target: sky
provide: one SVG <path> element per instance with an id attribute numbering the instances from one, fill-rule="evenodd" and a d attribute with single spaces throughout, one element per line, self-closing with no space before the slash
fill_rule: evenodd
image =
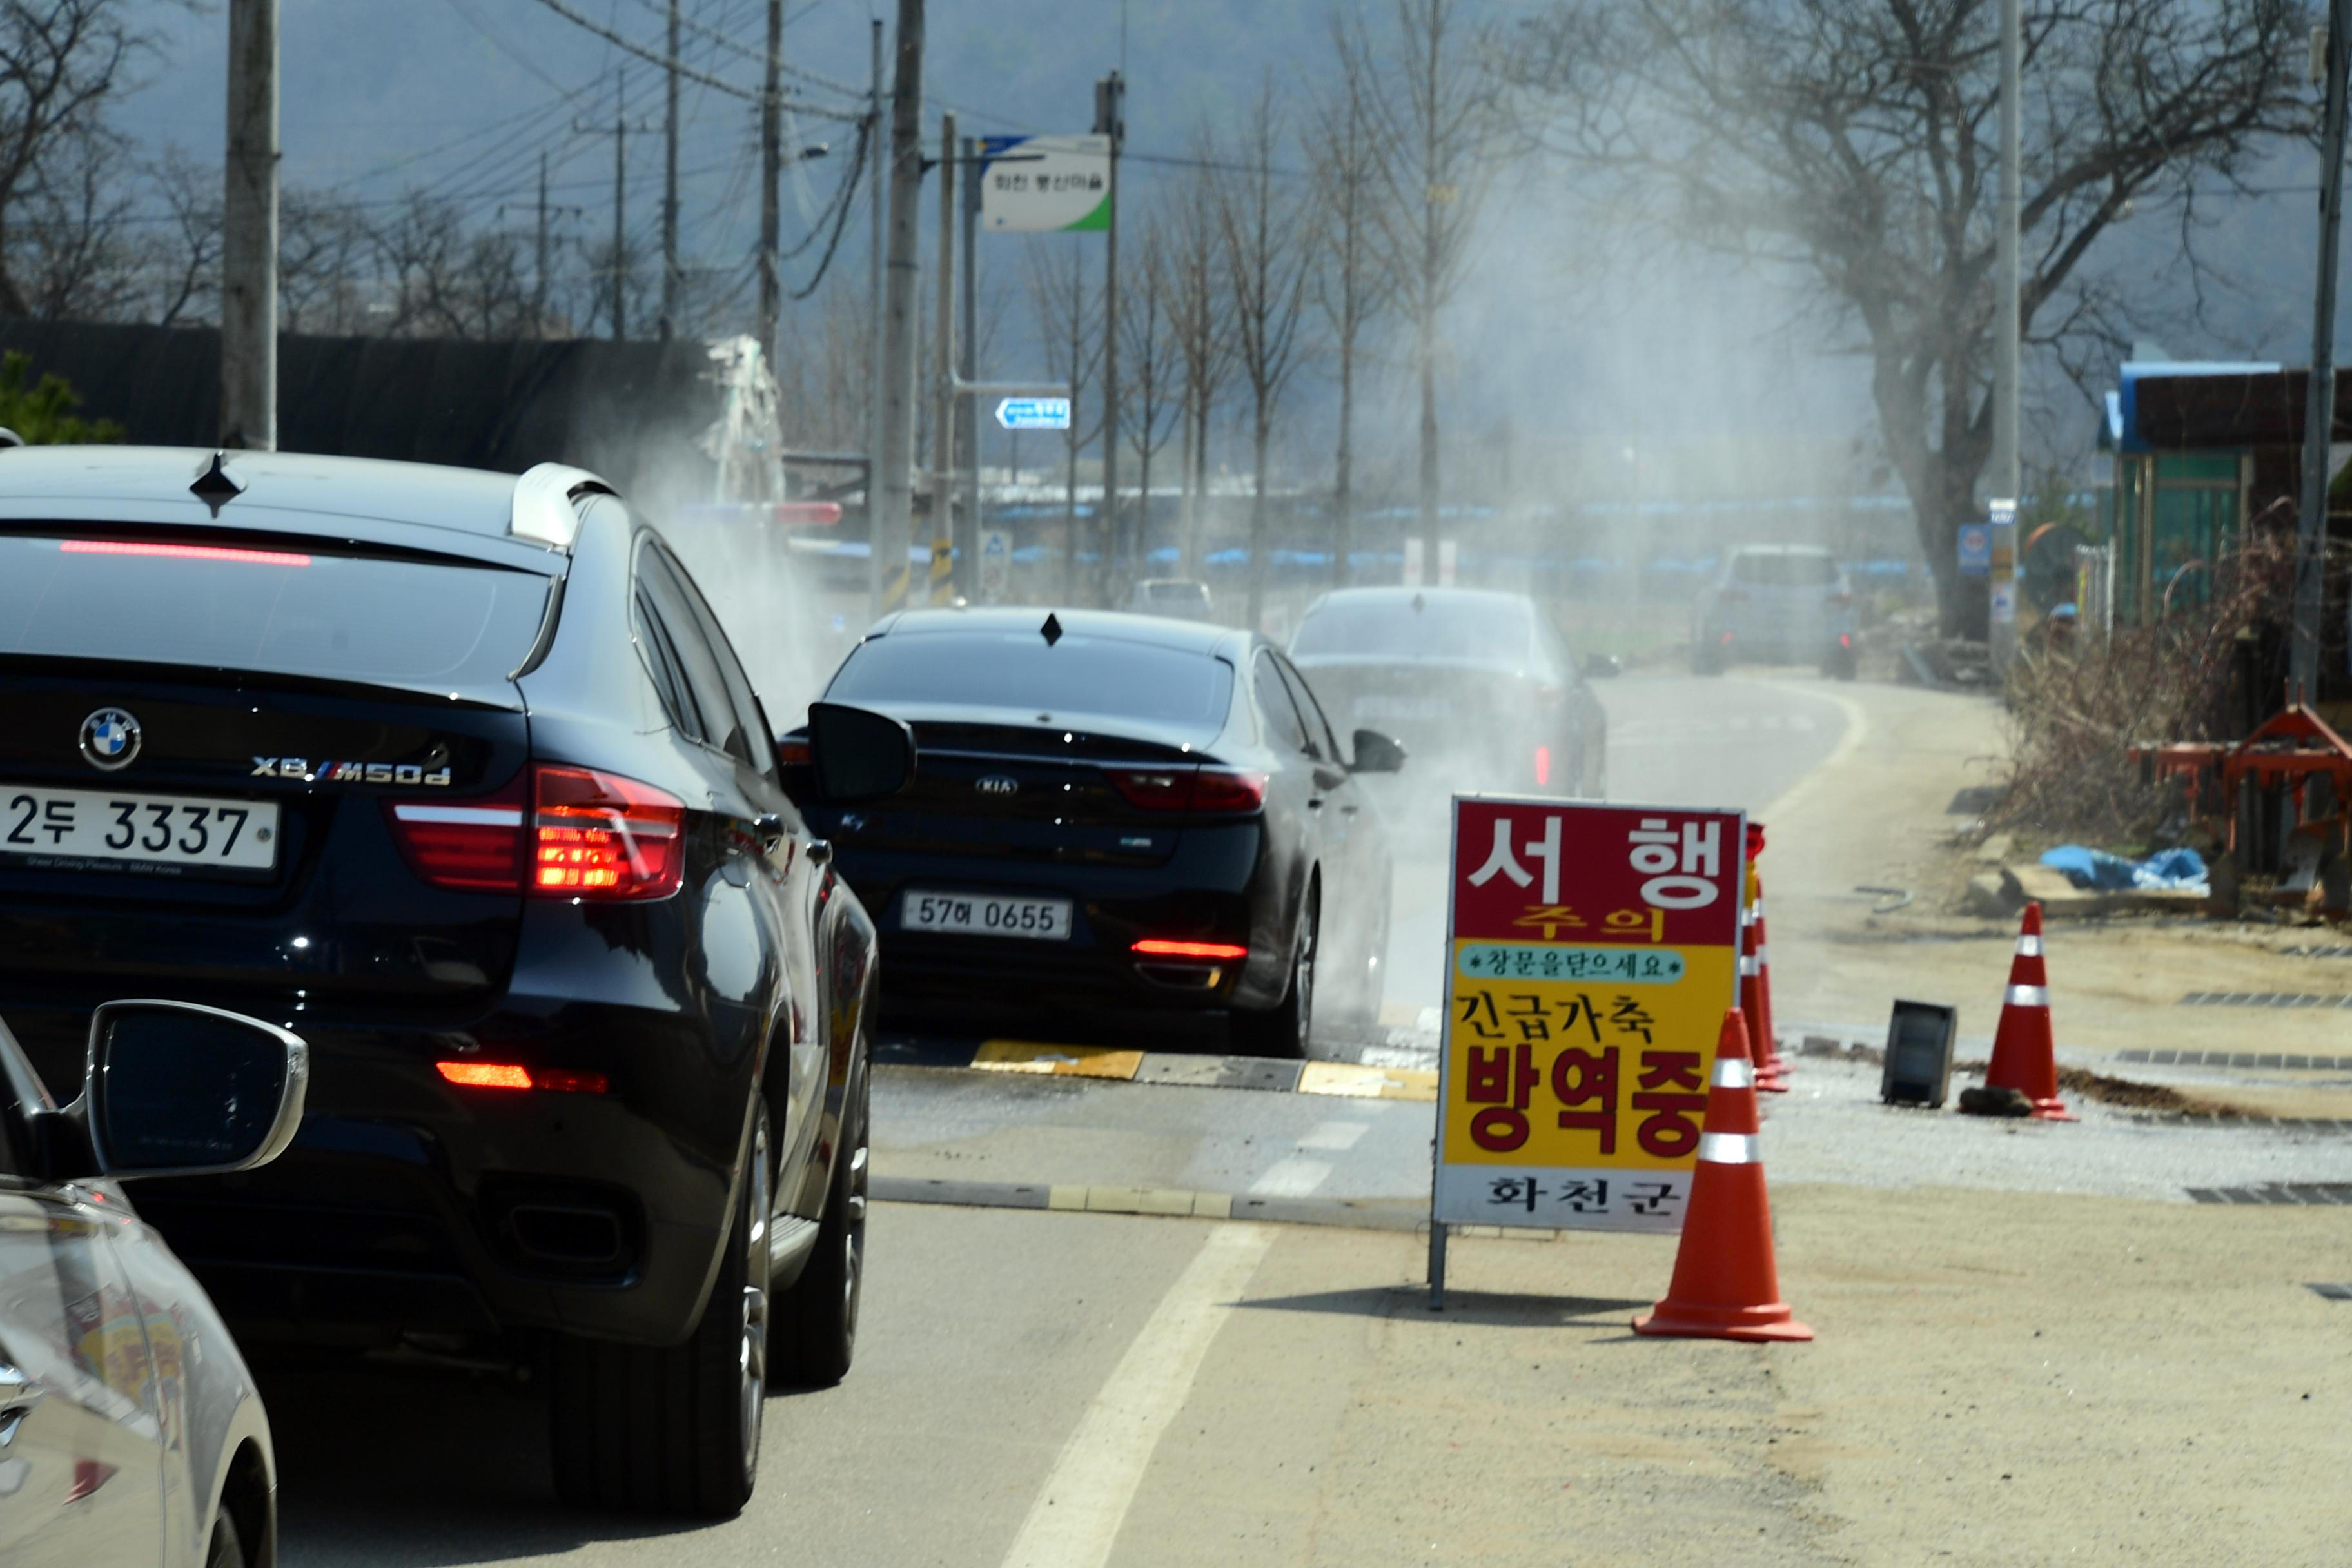
<path id="1" fill-rule="evenodd" d="M 1450 320 L 1443 395 L 1449 419 L 1499 451 L 1576 450 L 1581 483 L 1633 489 L 1759 482 L 1757 452 L 1803 452 L 1802 471 L 1770 482 L 1802 487 L 1870 436 L 1866 365 L 1781 283 L 1663 254 L 1591 265 L 1600 250 L 1546 169 L 1535 166 L 1496 189 L 1473 274 Z M 534 0 L 282 0 L 282 131 L 286 185 L 389 205 L 416 187 L 460 202 L 484 220 L 529 227 L 543 153 L 559 236 L 598 240 L 612 226 L 612 122 L 623 100 L 631 121 L 651 124 L 661 110 L 656 69 Z M 1227 127 L 1266 79 L 1293 105 L 1325 54 L 1321 0 L 931 0 L 926 129 L 952 108 L 963 133 L 1087 131 L 1094 79 L 1124 61 L 1129 85 L 1126 211 L 1133 222 L 1181 170 L 1198 127 Z M 2289 190 L 2242 207 L 2203 241 L 2244 286 L 2218 299 L 2206 325 L 2162 340 L 2177 357 L 2306 357 L 2314 226 L 2310 197 Z M 831 141 L 836 155 L 795 166 L 785 196 L 785 241 L 793 245 L 824 211 L 855 132 L 823 111 L 850 112 L 867 77 L 870 20 L 896 14 L 888 0 L 787 0 L 786 57 L 808 110 L 786 130 L 790 146 Z M 747 291 L 758 207 L 753 104 L 692 82 L 683 91 L 681 219 L 688 259 Z M 150 151 L 174 144 L 205 163 L 220 155 L 225 12 L 221 5 L 139 0 L 157 43 L 115 123 Z M 693 67 L 747 88 L 757 85 L 763 0 L 688 0 L 684 56 Z M 2177 212 L 2136 216 L 2112 241 L 2114 264 L 2169 306 L 2179 300 Z M 1407 379 L 1391 357 L 1375 364 L 1360 443 L 1378 458 L 1404 449 L 1413 427 Z M 2043 376 L 2032 438 L 2058 452 L 2087 447 L 2091 407 L 2072 389 Z M 648 245 L 659 222 L 660 136 L 636 133 L 629 139 L 629 226 Z M 1283 460 L 1302 472 L 1328 463 L 1328 377 L 1306 380 Z M 601 26 L 658 51 L 665 0 L 563 0 Z M 985 374 L 1034 377 L 1045 368 L 1034 343 L 1016 326 Z M 1017 289 L 1020 239 L 985 237 L 980 264 L 994 288 Z M 864 216 L 858 214 L 835 264 L 862 279 Z M 820 246 L 786 265 L 788 287 L 805 283 Z M 2309 160 L 2283 155 L 2275 184 L 2291 188 Z M 1492 0 L 1480 13 L 1507 16 L 1517 0 Z"/>

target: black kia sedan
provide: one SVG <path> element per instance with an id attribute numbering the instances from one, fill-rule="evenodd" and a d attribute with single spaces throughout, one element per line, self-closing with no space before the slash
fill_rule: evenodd
<path id="1" fill-rule="evenodd" d="M 876 983 L 873 926 L 782 789 L 772 731 L 719 625 L 658 533 L 594 475 L 547 464 L 521 476 L 315 457 L 89 447 L 0 452 L 0 1005 L 47 1083 L 73 1091 L 93 1009 L 110 996 L 169 994 L 296 1028 L 313 1052 L 308 1111 L 291 1148 L 271 1168 L 225 1178 L 148 1183 L 140 1205 L 249 1343 L 279 1340 L 536 1366 L 546 1375 L 558 1487 L 569 1500 L 723 1516 L 741 1508 L 754 1481 L 766 1375 L 824 1384 L 846 1372 L 858 1315 L 866 1174 L 868 1013 Z M 885 793 L 914 765 L 904 726 L 875 715 L 823 710 L 814 735 L 820 783 L 844 766 Z"/>
<path id="2" fill-rule="evenodd" d="M 833 677 L 825 700 L 895 716 L 911 725 L 921 756 L 913 784 L 883 804 L 811 809 L 811 823 L 836 844 L 840 868 L 875 911 L 892 953 L 885 1004 L 970 1005 L 977 998 L 1112 1013 L 1225 1010 L 1244 1049 L 1302 1056 L 1318 1016 L 1377 1011 L 1387 933 L 1391 863 L 1382 825 L 1354 775 L 1398 769 L 1403 751 L 1381 734 L 1359 730 L 1344 748 L 1307 683 L 1275 647 L 1243 631 L 1125 614 L 1005 608 L 906 612 L 877 622 Z"/>

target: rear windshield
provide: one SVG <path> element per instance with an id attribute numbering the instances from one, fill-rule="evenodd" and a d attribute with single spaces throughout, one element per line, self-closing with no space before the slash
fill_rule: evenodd
<path id="1" fill-rule="evenodd" d="M 1035 714 L 1081 713 L 1121 717 L 1214 732 L 1228 712 L 1233 676 L 1230 666 L 1207 652 L 1180 650 L 1122 639 L 1066 634 L 1050 647 L 1034 629 L 1015 632 L 901 633 L 867 640 L 854 650 L 825 694 L 829 700 L 882 707 L 949 705 L 1024 710 Z"/>
<path id="2" fill-rule="evenodd" d="M 300 548 L 0 536 L 0 653 L 142 662 L 350 679 L 427 689 L 477 689 L 503 683 L 532 648 L 545 608 L 550 581 L 535 574 L 486 567 L 315 553 Z"/>
<path id="3" fill-rule="evenodd" d="M 1741 553 L 1734 559 L 1734 576 L 1738 582 L 1763 586 L 1796 587 L 1829 585 L 1836 580 L 1837 569 L 1834 558 L 1825 553 Z"/>
<path id="4" fill-rule="evenodd" d="M 1290 649 L 1293 658 L 1383 657 L 1464 660 L 1521 668 L 1533 658 L 1531 624 L 1524 605 L 1509 599 L 1434 597 L 1423 600 L 1419 608 L 1408 599 L 1340 600 L 1328 603 L 1303 619 Z"/>

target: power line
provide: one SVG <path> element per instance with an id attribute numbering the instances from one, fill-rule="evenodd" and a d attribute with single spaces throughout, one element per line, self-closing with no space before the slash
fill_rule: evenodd
<path id="1" fill-rule="evenodd" d="M 611 45 L 667 71 L 674 69 L 683 78 L 725 94 L 757 104 L 764 95 L 757 90 L 746 89 L 637 44 L 574 10 L 562 0 L 538 0 L 539 4 Z M 857 115 L 796 100 L 793 106 L 801 111 L 845 121 L 856 121 Z"/>
<path id="2" fill-rule="evenodd" d="M 741 43 L 719 30 L 688 16 L 681 16 L 681 25 L 684 29 L 709 39 L 730 53 L 764 67 L 766 60 L 765 51 Z M 783 74 L 861 101 L 867 96 L 868 89 L 852 86 L 796 67 L 787 61 L 779 61 L 779 69 Z M 640 6 L 648 11 L 666 16 L 666 10 L 654 0 L 636 0 Z"/>

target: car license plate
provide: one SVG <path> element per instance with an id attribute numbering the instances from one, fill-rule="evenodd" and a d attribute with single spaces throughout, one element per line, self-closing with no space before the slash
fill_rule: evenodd
<path id="1" fill-rule="evenodd" d="M 1355 716 L 1360 720 L 1435 719 L 1444 716 L 1444 704 L 1442 699 L 1433 697 L 1376 696 L 1358 698 L 1354 705 Z"/>
<path id="2" fill-rule="evenodd" d="M 269 872 L 277 867 L 279 806 L 257 801 L 0 784 L 0 857 L 37 868 L 91 861 L 121 863 L 125 868 L 176 873 L 189 869 Z"/>
<path id="3" fill-rule="evenodd" d="M 966 894 L 910 889 L 902 896 L 901 924 L 905 930 L 1004 936 L 1041 940 L 1067 941 L 1072 930 L 1072 905 L 1069 900 Z"/>

